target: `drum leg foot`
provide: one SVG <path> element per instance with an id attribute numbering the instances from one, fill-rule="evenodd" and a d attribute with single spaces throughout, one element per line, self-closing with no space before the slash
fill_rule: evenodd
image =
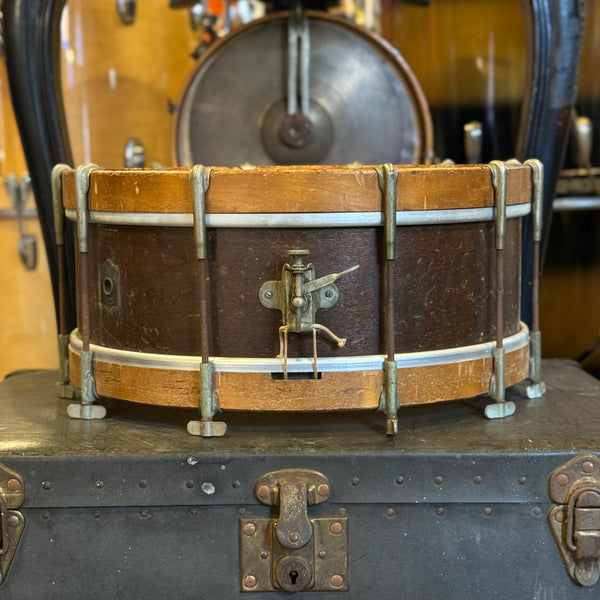
<path id="1" fill-rule="evenodd" d="M 227 424 L 223 422 L 208 420 L 203 420 L 197 421 L 189 421 L 187 425 L 187 430 L 190 435 L 205 437 L 223 437 L 227 431 Z"/>
<path id="2" fill-rule="evenodd" d="M 69 417 L 73 419 L 94 420 L 103 419 L 106 415 L 106 408 L 100 405 L 77 403 L 79 404 L 70 404 L 67 408 L 67 413 Z"/>
<path id="3" fill-rule="evenodd" d="M 514 414 L 516 409 L 514 402 L 510 401 L 506 402 L 493 403 L 485 407 L 485 416 L 489 419 L 493 419 L 504 418 L 510 416 Z"/>
<path id="4" fill-rule="evenodd" d="M 397 417 L 388 417 L 386 423 L 386 434 L 390 436 L 393 435 L 397 435 L 398 433 L 398 421 Z"/>
<path id="5" fill-rule="evenodd" d="M 527 386 L 526 390 L 527 398 L 532 399 L 540 398 L 545 395 L 546 390 L 546 386 L 545 382 L 537 382 L 539 383 L 534 383 Z"/>

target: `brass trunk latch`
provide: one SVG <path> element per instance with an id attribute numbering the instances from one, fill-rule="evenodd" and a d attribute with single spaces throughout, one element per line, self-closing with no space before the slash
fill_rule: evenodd
<path id="1" fill-rule="evenodd" d="M 17 509 L 23 504 L 25 496 L 23 479 L 17 473 L 0 464 L 0 584 L 5 580 L 24 529 L 24 517 Z"/>
<path id="2" fill-rule="evenodd" d="M 548 516 L 551 529 L 568 573 L 577 584 L 584 586 L 594 585 L 600 577 L 600 459 L 591 453 L 578 456 L 553 472 L 550 479 L 550 497 L 557 505 L 551 508 Z"/>
<path id="3" fill-rule="evenodd" d="M 279 507 L 279 515 L 275 518 L 240 518 L 240 589 L 245 592 L 272 591 L 346 591 L 348 587 L 347 558 L 347 516 L 309 518 L 307 507 L 327 501 L 331 494 L 330 484 L 324 475 L 316 471 L 301 469 L 288 469 L 269 473 L 261 477 L 255 485 L 255 494 L 261 503 Z"/>

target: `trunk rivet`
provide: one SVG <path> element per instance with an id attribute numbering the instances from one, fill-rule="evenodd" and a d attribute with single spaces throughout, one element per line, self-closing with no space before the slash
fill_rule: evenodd
<path id="1" fill-rule="evenodd" d="M 331 577 L 331 583 L 333 587 L 340 587 L 343 585 L 344 581 L 342 576 L 337 574 Z"/>
<path id="2" fill-rule="evenodd" d="M 248 588 L 252 588 L 256 586 L 257 582 L 256 578 L 252 575 L 249 575 L 244 578 L 244 585 Z"/>
<path id="3" fill-rule="evenodd" d="M 557 522 L 561 522 L 562 523 L 564 519 L 564 513 L 561 509 L 559 512 L 558 510 L 554 516 L 554 517 Z"/>
<path id="4" fill-rule="evenodd" d="M 244 525 L 243 530 L 244 534 L 248 536 L 251 536 L 255 534 L 256 530 L 256 526 L 252 523 L 248 523 Z"/>
<path id="5" fill-rule="evenodd" d="M 330 528 L 331 533 L 335 534 L 339 534 L 343 531 L 343 526 L 341 522 L 335 521 L 331 523 Z"/>
<path id="6" fill-rule="evenodd" d="M 484 513 L 486 516 L 490 516 L 492 513 L 493 512 L 491 507 L 487 507 L 484 509 Z"/>
<path id="7" fill-rule="evenodd" d="M 568 476 L 566 474 L 562 473 L 558 475 L 557 474 L 556 481 L 555 479 L 557 485 L 562 486 L 566 486 L 569 482 Z"/>
<path id="8" fill-rule="evenodd" d="M 18 526 L 19 522 L 19 518 L 15 515 L 9 515 L 7 519 L 7 522 L 9 526 L 14 527 Z"/>
<path id="9" fill-rule="evenodd" d="M 296 532 L 291 532 L 289 535 L 289 537 L 290 541 L 294 543 L 299 541 L 300 537 L 299 534 Z"/>
<path id="10" fill-rule="evenodd" d="M 262 485 L 258 488 L 257 493 L 259 497 L 261 497 L 265 498 L 269 496 L 270 492 L 270 488 L 266 485 Z"/>
<path id="11" fill-rule="evenodd" d="M 21 489 L 21 483 L 16 479 L 12 478 L 7 481 L 7 487 L 9 491 L 14 492 L 15 492 Z"/>
<path id="12" fill-rule="evenodd" d="M 325 484 L 320 484 L 317 489 L 317 491 L 320 496 L 327 497 L 330 495 L 330 490 L 329 485 Z"/>
<path id="13" fill-rule="evenodd" d="M 588 473 L 588 474 L 593 472 L 594 468 L 594 464 L 590 461 L 587 461 L 583 463 L 582 468 L 583 472 Z"/>

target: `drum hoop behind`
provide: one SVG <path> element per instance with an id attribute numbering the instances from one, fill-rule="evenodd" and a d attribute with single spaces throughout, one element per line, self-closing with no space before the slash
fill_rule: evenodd
<path id="1" fill-rule="evenodd" d="M 216 213 L 206 214 L 206 226 L 210 228 L 280 228 L 357 227 L 382 226 L 383 222 L 383 212 L 341 212 L 337 213 Z M 482 208 L 414 211 L 396 211 L 396 224 L 400 226 L 453 224 L 490 221 L 494 219 L 494 207 L 483 207 Z M 89 214 L 89 223 L 117 225 L 184 227 L 193 227 L 193 213 L 147 213 L 92 211 Z M 531 204 L 508 205 L 506 212 L 508 219 L 524 217 L 531 212 Z M 65 213 L 68 219 L 76 221 L 78 216 L 75 209 L 66 209 Z"/>
<path id="2" fill-rule="evenodd" d="M 201 357 L 158 354 L 121 350 L 90 344 L 90 348 L 96 360 L 124 366 L 171 370 L 198 370 L 201 361 Z M 481 344 L 431 351 L 395 354 L 395 358 L 399 369 L 431 366 L 478 360 L 491 357 L 496 342 L 486 342 Z M 211 357 L 210 361 L 216 372 L 249 373 L 270 373 L 283 371 L 282 361 L 278 359 Z M 323 357 L 318 360 L 319 372 L 343 372 L 381 370 L 385 355 L 367 355 L 351 357 Z M 505 352 L 514 352 L 529 345 L 529 331 L 525 323 L 521 322 L 519 332 L 504 339 Z M 304 373 L 313 371 L 313 358 L 288 358 L 287 365 L 288 372 Z M 81 354 L 82 342 L 77 329 L 70 334 L 70 348 L 77 354 Z"/>

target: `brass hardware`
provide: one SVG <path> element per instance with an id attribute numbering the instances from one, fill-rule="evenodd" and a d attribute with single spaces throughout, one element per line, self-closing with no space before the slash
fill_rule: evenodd
<path id="1" fill-rule="evenodd" d="M 0 464 L 0 584 L 5 580 L 24 529 L 25 521 L 22 513 L 17 510 L 23 503 L 25 498 L 24 483 L 20 475 Z"/>
<path id="2" fill-rule="evenodd" d="M 331 487 L 326 477 L 316 471 L 301 469 L 290 469 L 268 473 L 260 478 L 255 485 L 255 494 L 261 503 L 279 507 L 279 515 L 275 518 L 240 518 L 240 590 L 245 591 L 344 591 L 348 590 L 347 537 L 348 518 L 344 516 L 309 518 L 308 506 L 324 502 L 330 497 Z"/>
<path id="3" fill-rule="evenodd" d="M 549 484 L 549 494 L 552 501 L 556 503 L 549 511 L 548 517 L 551 530 L 568 573 L 577 584 L 584 586 L 594 585 L 600 577 L 600 458 L 591 454 L 581 454 L 552 473 Z"/>
<path id="4" fill-rule="evenodd" d="M 316 361 L 316 332 L 319 331 L 328 337 L 340 347 L 345 345 L 346 339 L 337 336 L 327 328 L 315 322 L 317 310 L 330 308 L 336 304 L 339 298 L 339 290 L 334 283 L 338 278 L 359 268 L 358 264 L 339 273 L 333 273 L 316 279 L 313 263 L 304 264 L 304 258 L 310 254 L 309 250 L 299 249 L 287 250 L 293 260 L 283 265 L 281 280 L 264 282 L 259 291 L 259 300 L 264 307 L 279 310 L 282 315 L 282 325 L 279 329 L 280 351 L 278 358 L 284 359 L 284 378 L 287 378 L 287 332 L 300 333 L 313 332 L 313 357 L 315 376 L 317 376 Z"/>

